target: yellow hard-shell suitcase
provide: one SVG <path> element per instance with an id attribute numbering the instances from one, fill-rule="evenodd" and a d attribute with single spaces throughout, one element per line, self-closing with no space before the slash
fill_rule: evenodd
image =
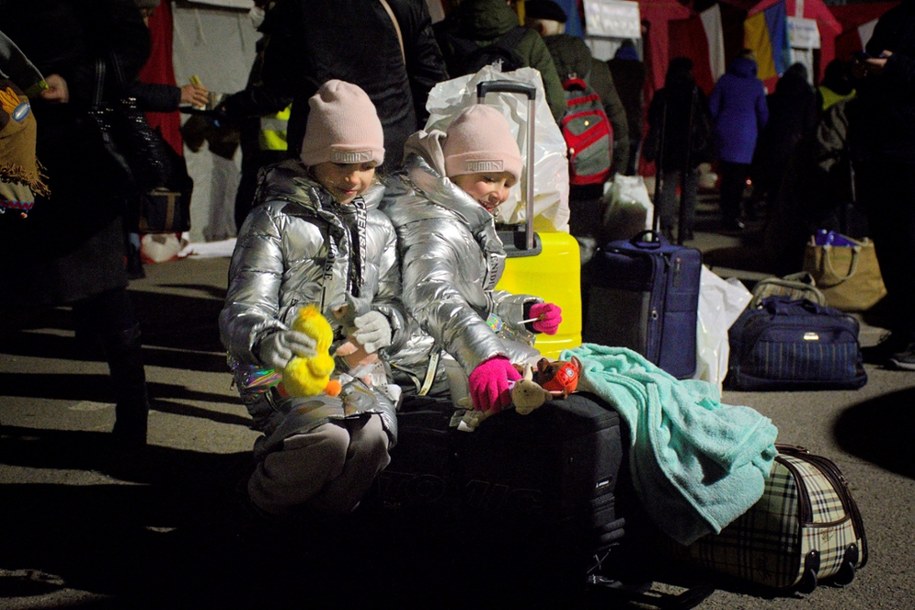
<path id="1" fill-rule="evenodd" d="M 562 321 L 555 335 L 537 334 L 534 346 L 546 357 L 554 360 L 559 359 L 561 351 L 581 345 L 582 315 L 580 280 L 580 256 L 578 242 L 570 234 L 562 232 L 537 232 L 535 236 L 535 250 L 523 250 L 512 248 L 510 238 L 504 240 L 508 256 L 503 274 L 496 288 L 516 293 L 536 295 L 545 301 L 559 305 L 562 310 Z"/>
<path id="2" fill-rule="evenodd" d="M 538 334 L 534 346 L 547 358 L 558 359 L 562 350 L 581 345 L 582 317 L 579 246 L 574 237 L 564 232 L 533 232 L 533 201 L 534 115 L 536 89 L 530 85 L 513 81 L 481 81 L 477 86 L 478 103 L 483 103 L 488 93 L 519 93 L 528 97 L 527 151 L 522 184 L 526 209 L 526 221 L 522 230 L 500 232 L 507 256 L 505 270 L 496 288 L 516 293 L 535 295 L 561 307 L 563 320 L 555 335 Z"/>

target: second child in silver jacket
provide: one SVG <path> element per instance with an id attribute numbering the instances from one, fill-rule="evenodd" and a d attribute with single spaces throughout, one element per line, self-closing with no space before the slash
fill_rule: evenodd
<path id="1" fill-rule="evenodd" d="M 381 125 L 371 101 L 358 86 L 331 80 L 314 97 L 301 159 L 289 160 L 266 169 L 261 175 L 256 204 L 241 229 L 229 269 L 229 285 L 219 327 L 242 398 L 262 436 L 257 439 L 254 451 L 258 466 L 248 482 L 248 495 L 257 509 L 271 516 L 287 515 L 304 505 L 323 512 L 344 513 L 353 510 L 376 476 L 391 461 L 387 451 L 396 441 L 396 407 L 400 388 L 388 384 L 384 374 L 371 385 L 346 374 L 349 370 L 339 362 L 336 372 L 344 386 L 341 396 L 287 397 L 277 388 L 253 380 L 262 372 L 282 371 L 291 358 L 314 356 L 316 345 L 310 337 L 291 328 L 300 307 L 316 303 L 335 331 L 335 342 L 356 341 L 370 354 L 397 347 L 407 318 L 398 299 L 400 288 L 394 227 L 378 207 L 385 188 L 375 179 L 374 168 L 384 156 Z M 350 308 L 345 323 L 334 315 L 341 305 Z"/>
<path id="2" fill-rule="evenodd" d="M 497 372 L 495 401 L 474 401 L 474 407 L 485 411 L 506 406 L 505 394 L 511 381 L 517 379 L 503 364 L 534 364 L 541 355 L 532 347 L 534 332 L 554 333 L 559 322 L 559 308 L 535 296 L 494 289 L 504 270 L 506 255 L 491 211 L 506 199 L 509 188 L 517 181 L 521 166 L 520 153 L 504 117 L 494 108 L 480 105 L 469 108 L 453 122 L 447 133 L 419 131 L 407 140 L 404 171 L 389 182 L 382 208 L 397 228 L 403 287 L 403 302 L 417 323 L 407 345 L 388 354 L 393 368 L 422 381 L 428 361 L 441 349 L 454 358 L 471 381 L 471 398 L 474 394 L 473 375 L 485 363 L 499 359 L 505 372 Z M 479 175 L 490 194 L 478 198 L 458 185 L 459 175 Z M 532 324 L 524 320 L 538 317 L 534 307 L 549 309 L 550 316 Z M 465 170 L 490 168 L 494 171 L 470 172 Z M 441 383 L 443 375 L 440 365 L 436 382 Z"/>

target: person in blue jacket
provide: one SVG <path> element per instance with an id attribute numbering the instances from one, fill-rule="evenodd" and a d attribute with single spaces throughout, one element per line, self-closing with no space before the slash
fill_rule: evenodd
<path id="1" fill-rule="evenodd" d="M 758 137 L 768 118 L 765 86 L 757 76 L 757 65 L 750 51 L 745 49 L 729 66 L 727 72 L 716 83 L 709 99 L 709 107 L 714 125 L 713 132 L 721 176 L 720 195 L 720 205 L 724 230 L 741 231 L 745 226 L 740 219 L 741 203 Z"/>

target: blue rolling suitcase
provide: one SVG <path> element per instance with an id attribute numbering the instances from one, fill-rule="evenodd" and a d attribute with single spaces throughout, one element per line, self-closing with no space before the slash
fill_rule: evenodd
<path id="1" fill-rule="evenodd" d="M 598 251 L 585 270 L 587 301 L 583 338 L 585 342 L 632 349 L 670 374 L 680 379 L 691 378 L 695 373 L 698 306 L 702 260 L 701 252 L 694 248 L 671 244 L 654 231 L 644 231 L 629 240 L 612 241 Z"/>

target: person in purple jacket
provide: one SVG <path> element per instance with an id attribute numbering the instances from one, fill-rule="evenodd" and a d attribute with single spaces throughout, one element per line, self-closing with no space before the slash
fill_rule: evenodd
<path id="1" fill-rule="evenodd" d="M 720 205 L 724 230 L 741 231 L 745 225 L 740 221 L 741 203 L 758 136 L 768 119 L 768 113 L 765 88 L 761 80 L 757 78 L 757 65 L 750 51 L 746 49 L 729 65 L 727 72 L 716 83 L 709 99 L 709 106 L 714 126 L 714 136 L 721 178 L 720 195 Z"/>

